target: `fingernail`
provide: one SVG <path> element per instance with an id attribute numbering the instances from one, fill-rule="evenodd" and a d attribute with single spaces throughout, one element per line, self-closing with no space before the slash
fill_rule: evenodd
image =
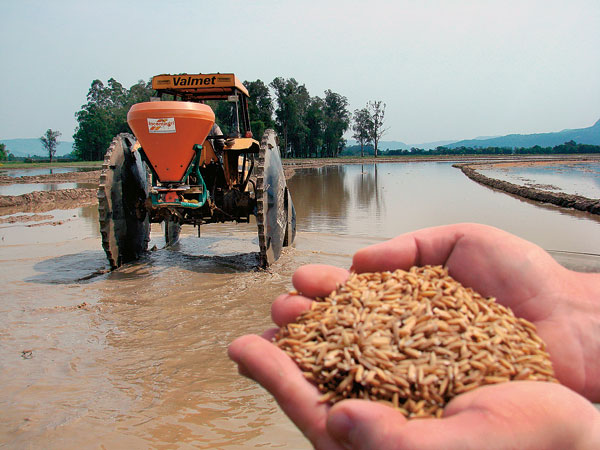
<path id="1" fill-rule="evenodd" d="M 355 426 L 353 421 L 350 416 L 345 413 L 340 411 L 331 415 L 328 420 L 327 427 L 331 435 L 345 448 L 352 449 L 352 441 L 354 428 Z"/>

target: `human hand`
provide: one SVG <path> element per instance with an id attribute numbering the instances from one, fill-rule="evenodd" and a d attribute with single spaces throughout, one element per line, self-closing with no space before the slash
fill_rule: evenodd
<path id="1" fill-rule="evenodd" d="M 281 350 L 268 341 L 272 331 L 261 337 L 253 335 L 243 336 L 232 343 L 229 350 L 230 357 L 238 363 L 241 373 L 251 377 L 266 388 L 276 399 L 283 410 L 317 449 L 413 449 L 517 448 L 522 449 L 555 448 L 597 448 L 600 444 L 600 413 L 587 400 L 563 386 L 553 383 L 523 381 L 484 386 L 458 396 L 446 406 L 443 419 L 419 419 L 407 420 L 399 411 L 380 403 L 362 400 L 343 400 L 332 407 L 319 402 L 320 393 L 315 386 L 307 381 L 293 361 Z"/>
<path id="2" fill-rule="evenodd" d="M 524 318 L 535 324 L 539 335 L 546 343 L 556 375 L 560 382 L 592 401 L 600 402 L 600 300 L 600 275 L 573 272 L 562 267 L 546 252 L 538 246 L 496 228 L 474 224 L 460 224 L 426 229 L 404 235 L 360 250 L 354 255 L 352 268 L 356 273 L 402 269 L 407 269 L 414 265 L 446 265 L 452 277 L 485 296 L 494 296 L 500 304 L 510 307 L 516 316 Z M 327 295 L 348 277 L 349 272 L 339 268 L 309 265 L 298 269 L 292 279 L 294 286 L 303 296 L 281 295 L 272 305 L 272 313 L 275 323 L 281 326 L 294 320 L 304 310 L 310 307 L 310 298 Z"/>
<path id="3" fill-rule="evenodd" d="M 359 251 L 353 258 L 353 271 L 360 272 L 406 269 L 413 265 L 437 264 L 446 265 L 454 278 L 487 296 L 495 296 L 499 302 L 512 308 L 516 315 L 528 319 L 537 325 L 539 334 L 546 342 L 557 376 L 562 383 L 597 401 L 600 390 L 597 382 L 599 371 L 595 355 L 600 354 L 597 330 L 599 325 L 598 288 L 600 281 L 597 275 L 579 274 L 564 269 L 539 247 L 496 229 L 479 225 L 464 224 L 420 230 Z M 384 417 L 393 413 L 385 406 L 357 401 L 345 401 L 333 407 L 330 412 L 326 405 L 317 405 L 318 392 L 312 385 L 304 380 L 299 370 L 287 356 L 270 344 L 255 337 L 245 337 L 231 345 L 230 354 L 239 365 L 242 372 L 254 378 L 272 393 L 286 412 L 317 446 L 329 447 L 329 443 L 321 445 L 321 439 L 331 440 L 336 432 L 326 433 L 327 424 L 335 424 L 336 411 L 347 409 L 367 413 L 374 409 L 385 408 Z M 272 306 L 273 320 L 280 326 L 294 320 L 298 314 L 309 307 L 312 297 L 325 296 L 348 277 L 348 271 L 327 266 L 306 266 L 295 272 L 293 279 L 294 286 L 305 296 L 280 296 Z M 270 365 L 281 377 L 269 378 L 262 369 Z M 479 397 L 481 390 L 477 389 L 456 399 Z M 248 351 L 252 346 L 268 344 L 258 354 Z M 573 396 L 572 403 L 586 402 L 575 394 L 565 391 Z M 449 417 L 451 410 L 449 404 L 444 417 Z M 494 411 L 491 403 L 486 411 Z M 284 360 L 291 365 L 282 366 Z M 547 417 L 549 423 L 555 419 Z M 492 387 L 504 390 L 509 388 Z"/>

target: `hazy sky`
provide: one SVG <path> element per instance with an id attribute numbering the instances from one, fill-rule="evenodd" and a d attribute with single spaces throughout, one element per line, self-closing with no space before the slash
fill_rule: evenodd
<path id="1" fill-rule="evenodd" d="M 241 80 L 261 80 L 268 83 L 278 76 L 291 77 L 305 84 L 310 94 L 322 96 L 327 88 L 348 97 L 351 110 L 363 107 L 368 100 L 382 100 L 387 104 L 386 121 L 389 131 L 383 140 L 398 140 L 409 144 L 490 135 L 543 132 L 586 127 L 600 119 L 600 0 L 474 0 L 266 1 L 198 0 L 162 1 L 0 0 L 2 12 L 0 30 L 0 84 L 3 88 L 0 103 L 0 139 L 40 137 L 48 127 L 62 132 L 64 140 L 70 140 L 76 125 L 74 115 L 86 101 L 87 92 L 93 79 L 108 80 L 111 76 L 128 88 L 139 80 L 163 73 L 234 72 Z"/>

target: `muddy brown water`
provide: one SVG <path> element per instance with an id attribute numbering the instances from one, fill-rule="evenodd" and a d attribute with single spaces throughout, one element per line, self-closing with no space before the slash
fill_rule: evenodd
<path id="1" fill-rule="evenodd" d="M 58 225 L 0 224 L 0 277 L 4 289 L 0 309 L 0 408 L 0 443 L 9 448 L 285 448 L 298 449 L 311 447 L 261 387 L 239 376 L 226 355 L 227 344 L 240 334 L 259 333 L 270 326 L 270 303 L 277 295 L 290 289 L 293 270 L 306 263 L 325 263 L 348 268 L 353 252 L 364 246 L 422 227 L 462 221 L 480 222 L 498 226 L 541 245 L 566 266 L 600 272 L 600 219 L 596 216 L 528 202 L 476 184 L 448 163 L 410 163 L 406 164 L 352 165 L 299 170 L 289 182 L 298 215 L 298 234 L 296 242 L 269 271 L 257 271 L 257 241 L 255 224 L 203 226 L 200 240 L 192 228 L 184 228 L 180 245 L 166 250 L 159 226 L 153 226 L 151 244 L 158 248 L 141 261 L 105 275 L 96 272 L 107 268 L 98 230 L 96 206 L 51 212 Z"/>

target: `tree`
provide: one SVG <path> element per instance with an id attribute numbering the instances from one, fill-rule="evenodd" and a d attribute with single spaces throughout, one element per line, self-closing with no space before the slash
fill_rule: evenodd
<path id="1" fill-rule="evenodd" d="M 274 108 L 268 85 L 267 87 L 260 79 L 255 81 L 244 81 L 244 84 L 248 90 L 250 97 L 248 103 L 249 114 L 251 123 L 251 128 L 256 139 L 261 139 L 265 129 L 274 127 L 273 114 Z"/>
<path id="2" fill-rule="evenodd" d="M 322 151 L 323 143 L 325 122 L 324 113 L 324 100 L 317 96 L 311 98 L 304 119 L 308 131 L 305 144 L 306 152 L 306 156 L 311 157 L 319 157 L 318 150 Z"/>
<path id="3" fill-rule="evenodd" d="M 304 118 L 310 102 L 310 96 L 305 86 L 298 83 L 294 78 L 286 79 L 278 77 L 272 81 L 270 85 L 275 90 L 275 98 L 277 105 L 275 112 L 276 122 L 276 128 L 283 141 L 282 152 L 283 157 L 289 155 L 293 157 L 297 157 L 306 155 L 302 145 L 305 141 L 309 131 L 304 121 Z"/>
<path id="4" fill-rule="evenodd" d="M 369 101 L 367 104 L 367 109 L 369 112 L 370 117 L 369 136 L 370 140 L 373 142 L 374 148 L 374 156 L 377 157 L 378 153 L 378 144 L 381 138 L 387 131 L 387 129 L 383 127 L 384 123 L 384 120 L 386 104 L 381 101 Z"/>
<path id="5" fill-rule="evenodd" d="M 363 108 L 354 111 L 354 122 L 352 127 L 353 133 L 352 138 L 356 140 L 359 143 L 361 151 L 361 157 L 364 157 L 364 146 L 370 142 L 369 131 L 372 126 L 371 121 L 371 117 L 367 108 Z"/>
<path id="6" fill-rule="evenodd" d="M 6 146 L 4 143 L 0 143 L 0 160 L 7 160 L 8 158 L 9 153 L 7 149 L 6 150 Z"/>
<path id="7" fill-rule="evenodd" d="M 123 132 L 130 132 L 126 119 L 127 113 L 132 105 L 140 102 L 149 101 L 154 92 L 150 82 L 139 81 L 128 90 L 113 78 L 110 78 L 106 87 L 100 80 L 93 80 L 87 95 L 87 102 L 75 115 L 78 121 L 78 125 L 73 136 L 75 143 L 74 155 L 79 159 L 96 161 L 102 159 L 114 136 Z"/>
<path id="8" fill-rule="evenodd" d="M 54 156 L 56 152 L 56 148 L 58 144 L 58 139 L 61 135 L 60 131 L 55 131 L 48 129 L 45 133 L 40 139 L 49 156 L 50 162 L 51 163 Z"/>
<path id="9" fill-rule="evenodd" d="M 343 135 L 347 130 L 350 124 L 350 113 L 347 108 L 348 102 L 347 98 L 330 90 L 326 90 L 324 102 L 324 150 L 326 155 L 330 157 L 337 157 L 345 145 L 345 141 Z"/>

